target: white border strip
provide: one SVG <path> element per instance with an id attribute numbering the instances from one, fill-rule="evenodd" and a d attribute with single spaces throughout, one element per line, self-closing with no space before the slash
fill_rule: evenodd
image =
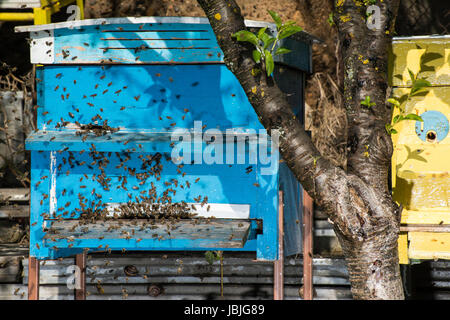
<path id="1" fill-rule="evenodd" d="M 69 29 L 82 26 L 118 24 L 128 24 L 151 23 L 164 23 L 203 24 L 210 25 L 208 18 L 204 17 L 121 17 L 119 18 L 109 18 L 91 19 L 68 21 L 64 22 L 40 25 L 33 25 L 19 26 L 15 27 L 15 32 L 27 32 L 58 29 L 65 28 L 69 28 Z M 276 29 L 275 24 L 263 21 L 245 20 L 246 27 L 267 27 Z"/>
<path id="2" fill-rule="evenodd" d="M 419 36 L 401 37 L 393 37 L 392 41 L 395 42 L 405 41 L 412 40 L 424 40 L 428 39 L 435 40 L 445 40 L 450 39 L 450 35 L 422 35 L 424 36 Z"/>
<path id="3" fill-rule="evenodd" d="M 32 40 L 30 44 L 30 60 L 32 64 L 42 63 L 43 64 L 52 64 L 54 61 L 55 52 L 54 51 L 54 30 L 47 30 L 43 31 L 30 32 L 32 33 L 30 35 Z"/>
<path id="4" fill-rule="evenodd" d="M 198 214 L 193 218 L 212 218 L 210 217 L 219 218 L 244 219 L 249 219 L 250 215 L 250 205 L 246 204 L 234 204 L 212 203 L 207 203 L 202 206 L 198 203 L 187 203 L 188 207 L 194 206 L 195 210 L 191 209 L 191 212 Z M 109 211 L 109 216 L 113 216 L 115 209 L 121 205 L 127 203 L 107 203 L 105 208 Z M 209 211 L 207 210 L 209 205 Z"/>

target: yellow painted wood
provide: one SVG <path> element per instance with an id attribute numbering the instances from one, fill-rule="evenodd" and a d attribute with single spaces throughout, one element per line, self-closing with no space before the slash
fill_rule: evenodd
<path id="1" fill-rule="evenodd" d="M 83 0 L 76 0 L 76 3 L 77 5 L 80 9 L 80 19 L 83 20 L 84 18 L 84 5 Z"/>
<path id="2" fill-rule="evenodd" d="M 64 7 L 73 3 L 80 7 L 80 18 L 84 20 L 84 7 L 83 0 L 62 0 L 58 1 L 50 0 L 41 0 L 41 7 L 33 8 L 33 13 L 29 12 L 0 12 L 0 21 L 21 21 L 34 20 L 34 24 L 47 24 L 51 23 L 51 15 L 60 11 Z"/>
<path id="3" fill-rule="evenodd" d="M 47 9 L 36 8 L 32 11 L 34 11 L 34 24 L 37 25 L 43 24 L 47 24 L 51 23 L 51 10 Z"/>
<path id="4" fill-rule="evenodd" d="M 401 232 L 398 239 L 398 245 L 399 259 L 399 263 L 402 264 L 409 264 L 408 251 L 408 236 L 407 232 Z"/>
<path id="5" fill-rule="evenodd" d="M 403 206 L 401 224 L 450 224 L 450 135 L 438 143 L 421 140 L 417 135 L 415 129 L 416 121 L 402 121 L 393 126 L 398 133 L 391 135 L 394 147 L 391 166 L 393 195 L 393 199 Z M 412 113 L 418 115 L 431 110 L 438 111 L 450 118 L 450 36 L 445 36 L 398 38 L 393 40 L 389 62 L 389 73 L 390 85 L 394 87 L 391 95 L 401 101 L 400 108 L 403 115 Z M 401 232 L 399 239 L 399 256 L 401 263 L 409 263 L 409 259 L 432 259 L 437 258 L 450 259 L 450 233 L 412 232 Z M 412 86 L 408 69 L 412 71 L 419 79 L 426 79 L 433 85 L 423 93 L 427 93 L 407 98 Z M 392 118 L 399 114 L 400 110 L 395 108 Z"/>
<path id="6" fill-rule="evenodd" d="M 35 18 L 34 17 L 33 13 L 29 12 L 0 12 L 0 21 L 25 21 L 32 20 Z"/>
<path id="7" fill-rule="evenodd" d="M 419 78 L 425 78 L 434 85 L 450 85 L 450 63 L 449 59 L 450 53 L 450 37 L 441 36 L 443 37 L 430 37 L 418 39 L 394 39 L 392 44 L 391 55 L 391 62 L 392 66 L 390 74 L 391 85 L 396 86 L 411 86 L 411 81 L 408 72 L 408 68 L 416 74 L 419 73 Z"/>
<path id="8" fill-rule="evenodd" d="M 444 209 L 438 208 L 429 208 L 425 210 L 411 210 L 403 209 L 402 213 L 401 222 L 403 224 L 437 224 L 435 225 L 444 224 L 450 224 L 450 213 Z"/>
<path id="9" fill-rule="evenodd" d="M 408 254 L 410 259 L 450 259 L 450 233 L 443 233 L 421 232 L 408 232 L 409 247 Z"/>
<path id="10" fill-rule="evenodd" d="M 415 131 L 415 121 L 402 121 L 393 126 L 399 133 L 392 136 L 394 151 L 392 159 L 392 173 L 393 197 L 395 201 L 402 204 L 405 209 L 426 211 L 430 208 L 441 208 L 437 210 L 446 211 L 449 216 L 450 214 L 450 138 L 448 137 L 438 143 L 425 142 L 418 137 Z M 406 114 L 411 113 L 419 115 L 429 110 L 434 110 L 442 112 L 450 118 L 450 87 L 431 87 L 426 96 L 414 97 L 400 104 Z M 408 93 L 409 88 L 394 88 L 393 93 L 394 97 L 400 97 Z M 413 223 L 428 223 L 423 220 Z"/>

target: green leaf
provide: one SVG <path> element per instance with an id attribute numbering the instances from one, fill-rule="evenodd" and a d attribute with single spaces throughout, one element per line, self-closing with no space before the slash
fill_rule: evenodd
<path id="1" fill-rule="evenodd" d="M 370 101 L 370 96 L 367 96 L 366 95 L 365 100 L 361 101 L 360 104 L 367 107 L 368 108 L 369 108 L 375 105 L 376 104 Z"/>
<path id="2" fill-rule="evenodd" d="M 394 105 L 395 106 L 400 108 L 400 102 L 395 98 L 390 98 L 386 101 Z"/>
<path id="3" fill-rule="evenodd" d="M 273 43 L 276 39 L 277 38 L 270 37 L 267 39 L 268 40 L 264 42 L 264 46 L 263 48 L 265 49 Z"/>
<path id="4" fill-rule="evenodd" d="M 415 80 L 415 76 L 413 72 L 408 68 L 408 72 L 410 76 L 411 81 L 414 85 Z"/>
<path id="5" fill-rule="evenodd" d="M 275 54 L 285 54 L 291 52 L 291 50 L 287 48 L 283 47 L 279 47 L 275 52 Z"/>
<path id="6" fill-rule="evenodd" d="M 272 54 L 267 50 L 264 51 L 266 67 L 267 76 L 271 77 L 269 76 L 273 73 L 274 67 L 274 62 Z"/>
<path id="7" fill-rule="evenodd" d="M 279 15 L 275 12 L 271 10 L 268 10 L 268 12 L 271 16 L 275 23 L 278 29 L 279 28 L 282 26 L 282 21 Z"/>
<path id="8" fill-rule="evenodd" d="M 278 36 L 279 39 L 283 39 L 288 37 L 294 34 L 303 30 L 300 26 L 293 25 L 289 25 L 281 29 Z"/>
<path id="9" fill-rule="evenodd" d="M 385 124 L 385 128 L 388 134 L 395 134 L 398 132 L 391 126 L 393 125 L 387 124 Z"/>
<path id="10" fill-rule="evenodd" d="M 416 80 L 415 80 L 411 89 L 411 95 L 413 95 L 419 91 L 426 88 L 431 86 L 431 83 L 428 81 L 424 79 L 418 79 Z"/>
<path id="11" fill-rule="evenodd" d="M 252 55 L 253 53 L 253 58 L 256 63 L 259 63 L 261 58 L 261 52 L 258 50 L 253 50 Z"/>
<path id="12" fill-rule="evenodd" d="M 206 251 L 205 254 L 205 258 L 207 262 L 211 265 L 213 264 L 213 263 L 216 259 L 216 254 L 215 256 L 214 252 L 210 251 Z"/>
<path id="13" fill-rule="evenodd" d="M 402 115 L 396 115 L 393 119 L 393 123 L 395 124 L 405 119 L 404 118 Z"/>
<path id="14" fill-rule="evenodd" d="M 246 30 L 242 30 L 240 31 L 239 31 L 232 35 L 239 41 L 248 42 L 249 42 L 255 45 L 256 47 L 258 44 L 258 39 L 255 34 L 252 33 Z"/>
<path id="15" fill-rule="evenodd" d="M 404 115 L 404 120 L 413 120 L 423 122 L 423 119 L 419 116 L 415 114 L 409 114 L 405 116 Z"/>
<path id="16" fill-rule="evenodd" d="M 261 40 L 262 40 L 263 35 L 265 34 L 268 35 L 264 32 L 267 30 L 267 27 L 263 27 L 265 28 L 262 28 L 258 31 L 257 38 Z"/>

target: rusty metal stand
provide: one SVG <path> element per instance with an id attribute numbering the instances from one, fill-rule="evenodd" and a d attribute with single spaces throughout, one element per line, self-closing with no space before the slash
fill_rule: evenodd
<path id="1" fill-rule="evenodd" d="M 313 202 L 312 198 L 308 195 L 306 191 L 303 191 L 303 292 L 304 300 L 313 300 Z"/>
<path id="2" fill-rule="evenodd" d="M 76 265 L 80 270 L 80 275 L 79 273 L 80 278 L 79 281 L 80 289 L 76 288 L 75 291 L 75 300 L 85 300 L 86 298 L 86 265 L 87 255 L 84 251 L 83 253 L 79 254 L 76 255 L 75 260 Z"/>
<path id="3" fill-rule="evenodd" d="M 28 282 L 28 300 L 39 300 L 39 260 L 34 257 L 29 256 L 29 261 Z"/>
<path id="4" fill-rule="evenodd" d="M 274 300 L 284 300 L 284 227 L 283 223 L 284 219 L 283 216 L 284 210 L 283 205 L 284 207 L 283 200 L 283 191 L 279 191 L 279 199 L 278 222 L 278 260 L 274 261 Z"/>

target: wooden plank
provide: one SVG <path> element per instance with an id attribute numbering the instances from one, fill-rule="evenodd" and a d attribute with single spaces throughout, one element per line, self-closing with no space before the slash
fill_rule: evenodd
<path id="1" fill-rule="evenodd" d="M 422 232 L 408 232 L 409 248 L 408 253 L 409 259 L 450 259 L 450 233 Z"/>
<path id="2" fill-rule="evenodd" d="M 303 276 L 304 300 L 312 300 L 313 298 L 313 241 L 313 201 L 306 191 L 303 191 L 303 247 Z"/>
<path id="3" fill-rule="evenodd" d="M 245 243 L 250 229 L 250 221 L 246 220 L 226 219 L 193 219 L 170 222 L 160 222 L 144 220 L 123 220 L 99 221 L 95 223 L 80 224 L 78 220 L 52 221 L 49 232 L 43 237 L 50 246 L 54 245 L 58 248 L 67 248 L 69 244 L 74 248 L 92 248 L 102 244 L 101 239 L 109 239 L 108 243 L 111 248 L 115 248 L 114 239 L 120 244 L 125 242 L 119 240 L 131 240 L 135 241 L 138 239 L 145 245 L 157 241 L 163 242 L 168 241 L 172 242 L 179 241 L 203 241 L 202 244 L 208 247 L 241 248 Z M 96 240 L 90 242 L 81 240 Z M 61 239 L 65 241 L 52 241 Z M 71 239 L 70 243 L 65 239 Z"/>
<path id="4" fill-rule="evenodd" d="M 432 232 L 439 233 L 443 232 L 448 233 L 450 232 L 450 226 L 449 224 L 445 225 L 444 224 L 440 225 L 432 224 L 409 224 L 405 225 L 401 225 L 400 227 L 400 231 L 405 232 Z"/>
<path id="5" fill-rule="evenodd" d="M 23 117 L 23 91 L 0 91 L 0 111 L 0 122 L 3 130 L 0 131 L 0 153 L 3 157 L 0 157 L 0 167 L 3 167 L 6 161 L 11 161 L 14 166 L 20 167 L 25 157 L 24 153 L 22 151 L 25 138 L 23 131 L 23 127 L 22 123 Z"/>
<path id="6" fill-rule="evenodd" d="M 7 201 L 29 201 L 30 197 L 30 189 L 28 188 L 0 188 L 0 202 Z"/>
<path id="7" fill-rule="evenodd" d="M 18 9 L 35 8 L 39 8 L 41 5 L 40 0 L 4 0 L 0 1 L 0 9 Z"/>
<path id="8" fill-rule="evenodd" d="M 14 205 L 12 206 L 0 206 L 0 218 L 29 218 L 30 216 L 30 209 L 29 205 Z"/>
<path id="9" fill-rule="evenodd" d="M 274 263 L 274 300 L 283 300 L 284 294 L 284 252 L 283 248 L 284 240 L 284 219 L 283 210 L 284 212 L 283 192 L 279 190 L 278 195 L 278 204 L 279 202 L 278 211 L 278 259 Z"/>
<path id="10" fill-rule="evenodd" d="M 80 270 L 79 279 L 77 280 L 80 287 L 79 288 L 75 288 L 75 300 L 85 300 L 86 298 L 86 265 L 87 255 L 86 253 L 76 254 L 75 261 L 76 265 L 79 269 Z"/>
<path id="11" fill-rule="evenodd" d="M 29 257 L 28 274 L 28 299 L 31 300 L 39 300 L 39 269 L 40 265 L 39 264 L 39 260 L 34 257 Z"/>
<path id="12" fill-rule="evenodd" d="M 15 282 L 19 279 L 20 273 L 20 262 L 21 258 L 17 256 L 5 256 L 7 257 L 0 256 L 0 283 L 11 283 Z"/>

